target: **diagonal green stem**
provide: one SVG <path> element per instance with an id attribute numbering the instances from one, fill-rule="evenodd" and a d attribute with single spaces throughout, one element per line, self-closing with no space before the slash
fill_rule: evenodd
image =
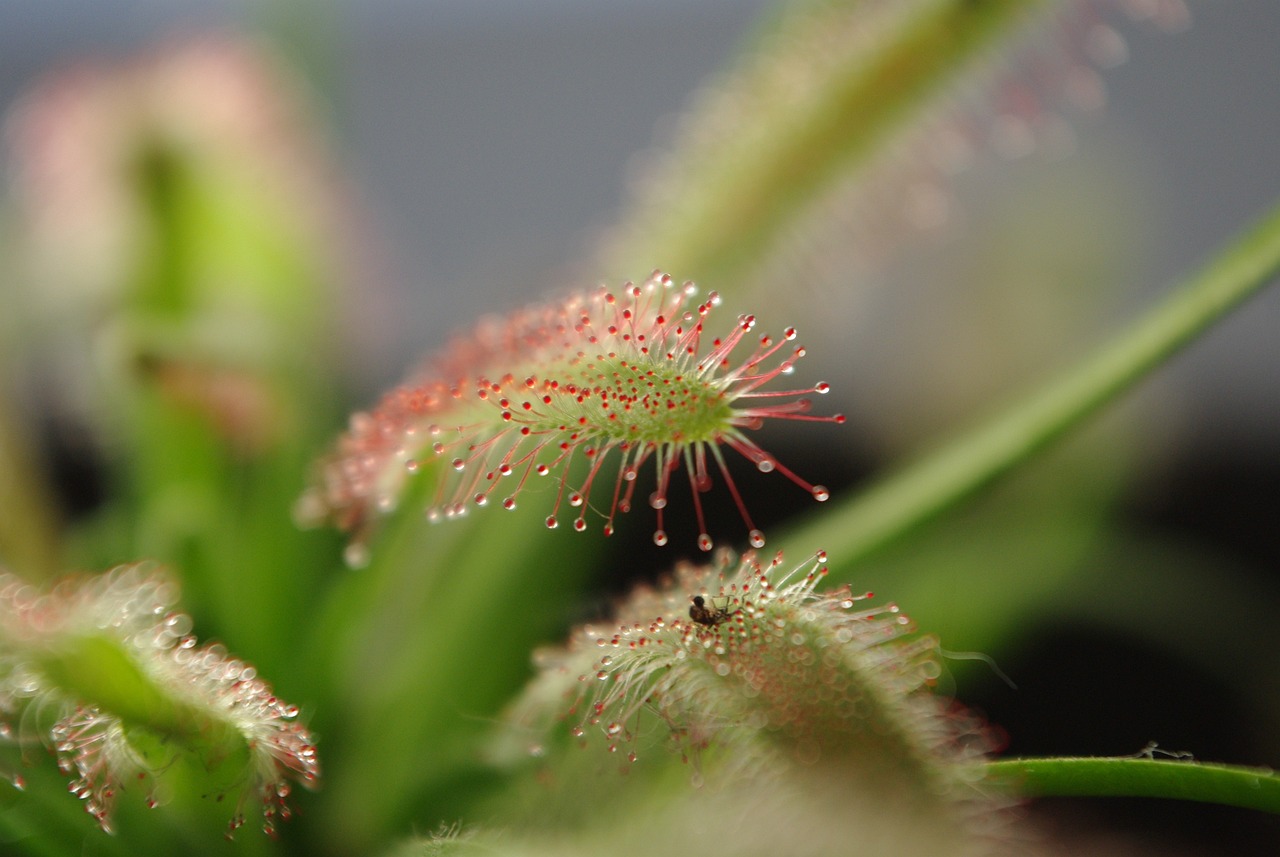
<path id="1" fill-rule="evenodd" d="M 1003 781 L 1019 795 L 1029 797 L 1061 796 L 1124 797 L 1153 797 L 1221 804 L 1280 814 L 1280 778 L 1271 769 L 1134 757 L 1099 757 L 1095 758 L 1033 758 L 997 760 L 987 764 L 988 775 L 994 780 Z"/>
<path id="2" fill-rule="evenodd" d="M 859 561 L 987 485 L 1045 447 L 1127 390 L 1236 306 L 1269 283 L 1280 273 L 1280 204 L 1144 317 L 1127 327 L 1122 334 L 1063 375 L 989 421 L 831 510 L 785 538 L 785 548 L 799 556 L 819 546 L 833 554 L 842 565 Z"/>

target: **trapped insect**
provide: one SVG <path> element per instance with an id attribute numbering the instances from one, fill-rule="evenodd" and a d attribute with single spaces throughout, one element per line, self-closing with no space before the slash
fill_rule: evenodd
<path id="1" fill-rule="evenodd" d="M 713 627 L 719 625 L 738 613 L 738 610 L 729 611 L 730 600 L 728 596 L 712 596 L 711 601 L 711 606 L 707 606 L 707 601 L 701 594 L 692 598 L 692 605 L 689 609 L 689 616 L 695 622 L 704 626 Z"/>

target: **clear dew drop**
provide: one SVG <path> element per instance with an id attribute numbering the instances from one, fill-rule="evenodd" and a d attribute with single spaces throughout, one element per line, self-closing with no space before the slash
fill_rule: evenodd
<path id="1" fill-rule="evenodd" d="M 710 536 L 705 533 L 703 533 L 698 536 L 697 543 L 699 549 L 705 552 L 709 552 L 713 547 L 713 542 Z"/>
<path id="2" fill-rule="evenodd" d="M 165 619 L 164 624 L 167 631 L 177 637 L 183 637 L 189 634 L 193 627 L 192 619 L 187 614 L 176 612 L 168 615 Z"/>
<path id="3" fill-rule="evenodd" d="M 649 503 L 650 507 L 656 510 L 660 510 L 666 507 L 668 502 L 666 497 L 658 492 L 653 492 L 649 498 Z"/>
<path id="4" fill-rule="evenodd" d="M 668 542 L 668 534 L 663 530 L 655 530 L 653 537 L 654 544 L 660 546 L 665 546 Z"/>
<path id="5" fill-rule="evenodd" d="M 369 564 L 371 557 L 367 546 L 360 542 L 352 542 L 346 546 L 343 552 L 343 557 L 344 561 L 349 568 L 356 569 L 360 569 L 365 567 Z"/>
<path id="6" fill-rule="evenodd" d="M 757 468 L 759 472 L 766 473 L 772 472 L 775 468 L 775 463 L 772 459 L 766 458 L 757 462 Z"/>
<path id="7" fill-rule="evenodd" d="M 749 544 L 754 548 L 760 548 L 764 546 L 766 542 L 764 533 L 758 529 L 752 529 L 749 533 Z"/>
<path id="8" fill-rule="evenodd" d="M 549 515 L 545 520 L 545 524 L 548 529 L 556 529 L 558 525 L 558 521 L 555 515 Z"/>
<path id="9" fill-rule="evenodd" d="M 580 517 L 575 520 L 573 525 L 576 532 L 585 532 L 587 528 L 587 523 L 584 517 Z"/>
<path id="10" fill-rule="evenodd" d="M 568 497 L 569 505 L 576 508 L 582 505 L 584 501 L 582 494 L 575 492 Z"/>
<path id="11" fill-rule="evenodd" d="M 829 491 L 825 486 L 819 485 L 815 485 L 812 489 L 812 494 L 815 500 L 819 502 L 824 502 L 829 499 L 830 495 Z"/>
<path id="12" fill-rule="evenodd" d="M 406 471 L 410 474 L 414 474 L 419 470 L 420 466 L 419 462 L 415 459 L 408 459 L 404 465 Z"/>
<path id="13" fill-rule="evenodd" d="M 516 502 L 514 497 L 507 497 L 502 502 L 502 507 L 509 511 L 516 509 Z"/>

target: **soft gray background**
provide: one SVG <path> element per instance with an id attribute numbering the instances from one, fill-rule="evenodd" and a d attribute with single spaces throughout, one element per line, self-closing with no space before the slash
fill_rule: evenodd
<path id="1" fill-rule="evenodd" d="M 370 285 L 391 293 L 380 332 L 387 345 L 369 375 L 378 385 L 396 376 L 410 358 L 485 307 L 512 303 L 514 291 L 538 292 L 588 248 L 597 229 L 610 222 L 622 199 L 625 176 L 633 155 L 650 143 L 656 121 L 681 107 L 697 84 L 728 57 L 764 4 L 761 0 L 333 0 L 325 3 L 240 4 L 219 0 L 0 0 L 0 108 L 43 71 L 80 56 L 118 57 L 167 35 L 195 32 L 208 26 L 263 25 L 289 37 L 311 60 L 317 87 L 332 104 L 339 148 L 372 221 L 380 263 L 370 274 Z M 1280 4 L 1270 0 L 1191 3 L 1195 23 L 1189 32 L 1166 36 L 1127 26 L 1130 62 L 1106 74 L 1111 103 L 1104 115 L 1075 123 L 1080 144 L 1073 159 L 1105 158 L 1120 150 L 1148 195 L 1150 248 L 1136 288 L 1152 293 L 1204 256 L 1280 193 L 1280 54 Z M 1238 439 L 1269 440 L 1279 432 L 1280 294 L 1268 294 L 1175 366 L 1180 390 Z"/>

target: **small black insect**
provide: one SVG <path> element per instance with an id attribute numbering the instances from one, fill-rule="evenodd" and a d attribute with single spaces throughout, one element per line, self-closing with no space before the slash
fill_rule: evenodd
<path id="1" fill-rule="evenodd" d="M 729 596 L 716 596 L 711 598 L 711 606 L 707 606 L 707 601 L 703 596 L 697 595 L 692 598 L 692 605 L 689 609 L 689 616 L 696 623 L 710 627 L 718 626 L 740 611 L 735 610 L 731 612 L 728 609 L 730 601 Z"/>

